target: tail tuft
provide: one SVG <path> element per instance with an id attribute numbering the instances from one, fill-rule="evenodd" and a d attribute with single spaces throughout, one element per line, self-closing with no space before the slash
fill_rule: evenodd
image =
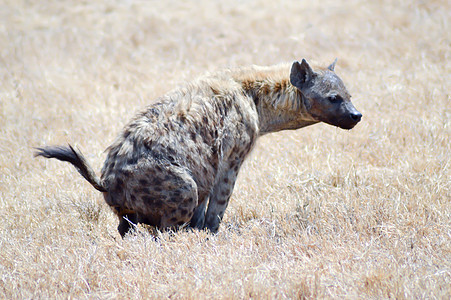
<path id="1" fill-rule="evenodd" d="M 102 192 L 106 192 L 107 191 L 98 177 L 88 163 L 85 158 L 80 151 L 75 149 L 70 145 L 66 146 L 52 146 L 40 148 L 36 148 L 35 156 L 41 156 L 47 158 L 55 158 L 59 160 L 68 162 L 75 166 L 75 167 L 82 176 L 98 190 Z"/>

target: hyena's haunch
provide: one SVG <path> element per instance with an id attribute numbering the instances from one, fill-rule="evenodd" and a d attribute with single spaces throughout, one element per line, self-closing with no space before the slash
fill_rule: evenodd
<path id="1" fill-rule="evenodd" d="M 320 122 L 324 122 L 345 129 L 352 129 L 361 119 L 362 115 L 354 107 L 350 100 L 350 96 L 342 81 L 334 72 L 335 62 L 326 68 L 313 71 L 306 60 L 289 65 L 279 65 L 268 67 L 252 67 L 226 71 L 201 78 L 184 88 L 178 89 L 162 97 L 139 114 L 127 125 L 109 148 L 100 179 L 95 173 L 78 150 L 70 146 L 63 146 L 39 148 L 36 155 L 71 162 L 85 179 L 104 195 L 106 201 L 113 209 L 119 218 L 118 232 L 123 236 L 129 231 L 133 223 L 149 224 L 160 229 L 175 228 L 183 224 L 200 229 L 207 228 L 212 232 L 216 232 L 226 209 L 241 165 L 258 137 L 267 133 L 290 129 L 296 129 Z"/>

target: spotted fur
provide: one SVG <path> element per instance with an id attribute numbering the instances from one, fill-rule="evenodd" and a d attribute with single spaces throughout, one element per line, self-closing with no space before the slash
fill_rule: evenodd
<path id="1" fill-rule="evenodd" d="M 341 80 L 336 76 L 333 70 L 335 63 L 328 68 L 314 72 L 305 60 L 288 65 L 280 65 L 268 67 L 252 67 L 225 71 L 203 77 L 158 99 L 132 119 L 107 150 L 108 154 L 99 179 L 79 151 L 71 147 L 50 147 L 40 148 L 37 154 L 48 158 L 52 157 L 72 163 L 91 184 L 103 193 L 106 201 L 118 216 L 120 223 L 118 230 L 122 236 L 131 228 L 129 222 L 150 224 L 161 229 L 174 228 L 183 224 L 216 232 L 227 207 L 240 167 L 260 135 L 276 131 L 301 128 L 321 121 L 348 129 L 352 128 L 361 119 L 361 114 L 357 112 L 350 102 L 350 96 Z"/>

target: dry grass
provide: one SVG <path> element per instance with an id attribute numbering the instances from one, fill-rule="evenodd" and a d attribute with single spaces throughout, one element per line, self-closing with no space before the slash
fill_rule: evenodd
<path id="1" fill-rule="evenodd" d="M 0 6 L 0 209 L 0 298 L 318 298 L 451 298 L 451 224 L 450 161 L 451 105 L 450 98 L 451 66 L 450 5 L 448 1 L 228 1 L 19 1 L 5 0 Z M 302 58 L 325 65 L 338 56 L 337 72 L 347 84 L 356 105 L 364 114 L 363 122 L 350 132 L 321 124 L 296 131 L 273 134 L 262 138 L 242 169 L 230 205 L 218 234 L 213 236 L 200 232 L 163 233 L 157 242 L 141 227 L 139 233 L 122 240 L 116 231 L 117 221 L 99 194 L 66 163 L 33 158 L 33 147 L 52 144 L 77 143 L 98 171 L 105 157 L 103 151 L 134 113 L 160 95 L 197 75 L 221 68 L 254 64 L 267 65 Z"/>

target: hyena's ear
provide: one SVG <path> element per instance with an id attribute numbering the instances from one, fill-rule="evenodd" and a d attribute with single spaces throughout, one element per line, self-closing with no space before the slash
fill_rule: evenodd
<path id="1" fill-rule="evenodd" d="M 335 58 L 334 62 L 328 66 L 328 68 L 330 71 L 334 71 L 335 66 L 337 61 L 337 58 Z"/>
<path id="2" fill-rule="evenodd" d="M 294 62 L 292 66 L 290 76 L 290 80 L 291 84 L 299 89 L 303 89 L 312 79 L 314 76 L 314 72 L 305 59 L 303 59 L 301 63 L 297 61 Z"/>

